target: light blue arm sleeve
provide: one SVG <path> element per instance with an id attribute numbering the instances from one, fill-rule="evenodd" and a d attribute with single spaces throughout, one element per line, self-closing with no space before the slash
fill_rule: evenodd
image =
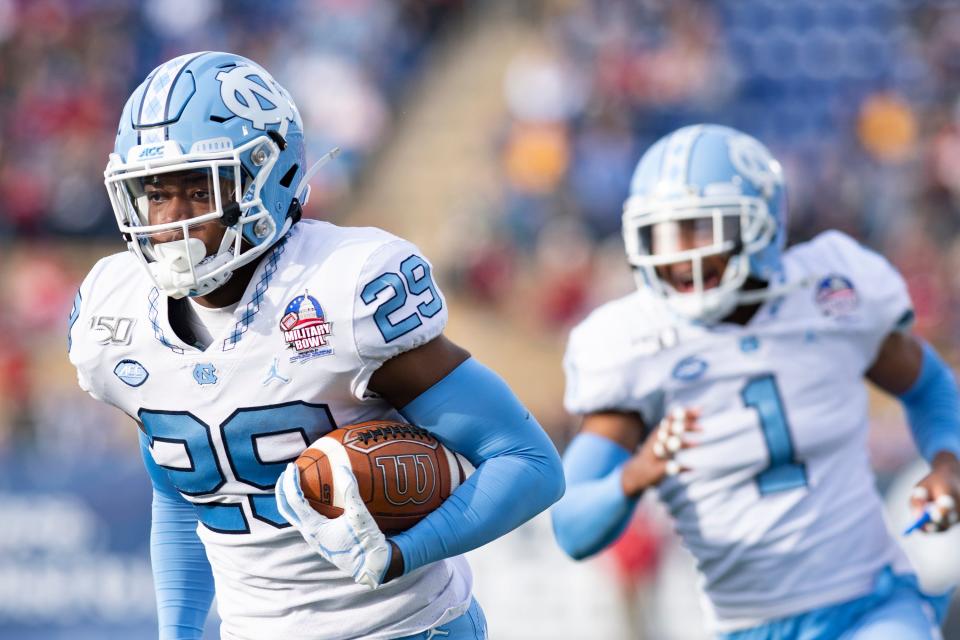
<path id="1" fill-rule="evenodd" d="M 561 548 L 574 559 L 583 559 L 600 551 L 619 537 L 627 526 L 639 498 L 627 498 L 622 488 L 621 479 L 624 465 L 631 456 L 629 451 L 607 438 L 591 433 L 580 433 L 571 442 L 562 458 L 568 486 L 566 494 L 551 511 L 555 536 Z"/>
<path id="2" fill-rule="evenodd" d="M 508 532 L 548 507 L 563 494 L 564 482 L 559 455 L 545 432 L 498 375 L 472 358 L 463 363 L 401 410 L 407 420 L 430 431 L 448 448 L 465 456 L 477 469 L 442 505 L 410 529 L 391 538 L 402 553 L 405 573 L 441 559 L 465 553 Z"/>
<path id="3" fill-rule="evenodd" d="M 921 370 L 914 385 L 899 397 L 904 407 L 915 442 L 922 456 L 929 462 L 941 451 L 948 451 L 960 458 L 960 393 L 955 379 L 950 369 L 929 344 L 924 343 Z"/>
<path id="4" fill-rule="evenodd" d="M 151 543 L 151 559 L 156 597 L 160 640 L 198 640 L 202 637 L 204 625 L 214 596 L 214 587 L 211 569 L 202 544 L 196 532 L 197 518 L 194 507 L 182 497 L 170 483 L 166 475 L 153 459 L 147 447 L 147 438 L 140 433 L 141 453 L 153 484 Z"/>

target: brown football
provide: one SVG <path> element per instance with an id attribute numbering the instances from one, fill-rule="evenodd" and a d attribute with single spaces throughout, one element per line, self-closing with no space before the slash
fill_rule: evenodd
<path id="1" fill-rule="evenodd" d="M 462 483 L 473 469 L 465 458 L 448 450 L 425 429 L 396 421 L 372 421 L 336 429 L 320 438 L 301 454 L 296 463 L 300 471 L 303 494 L 317 512 L 334 519 L 343 513 L 342 501 L 333 481 L 331 463 L 350 467 L 357 479 L 360 495 L 383 533 L 392 533 L 406 530 L 435 509 Z"/>

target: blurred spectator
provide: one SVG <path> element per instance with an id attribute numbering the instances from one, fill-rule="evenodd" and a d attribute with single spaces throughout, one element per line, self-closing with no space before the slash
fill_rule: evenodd
<path id="1" fill-rule="evenodd" d="M 500 230 L 486 249 L 470 239 L 474 253 L 498 256 L 497 263 L 514 265 L 508 283 L 502 271 L 495 290 L 504 298 L 526 297 L 532 281 L 551 295 L 539 295 L 543 325 L 562 332 L 602 299 L 595 290 L 605 288 L 600 268 L 622 282 L 614 248 L 601 260 L 600 247 L 618 245 L 620 212 L 634 164 L 653 141 L 674 128 L 701 120 L 736 126 L 762 139 L 783 162 L 787 176 L 791 242 L 803 241 L 828 228 L 838 228 L 885 252 L 904 272 L 918 307 L 918 331 L 939 343 L 956 343 L 960 289 L 954 276 L 960 226 L 960 38 L 960 6 L 940 0 L 798 0 L 786 4 L 772 0 L 640 0 L 575 0 L 544 5 L 541 42 L 530 41 L 509 67 L 503 88 L 508 114 L 499 148 L 502 165 L 501 205 L 492 225 Z M 555 260 L 542 260 L 557 220 L 577 227 L 587 243 L 568 258 L 587 267 L 558 276 Z M 467 280 L 463 285 L 488 298 L 493 289 Z"/>
<path id="2" fill-rule="evenodd" d="M 385 0 L 280 0 L 266 4 L 252 0 L 171 0 L 130 3 L 56 0 L 0 0 L 0 202 L 0 235 L 17 237 L 56 234 L 83 235 L 115 235 L 114 221 L 102 187 L 102 172 L 124 101 L 148 71 L 166 59 L 190 51 L 226 49 L 256 59 L 274 72 L 294 92 L 312 142 L 311 156 L 318 157 L 334 146 L 342 147 L 344 161 L 313 194 L 325 204 L 332 204 L 348 194 L 369 156 L 380 146 L 390 127 L 389 107 L 409 83 L 437 25 L 456 11 L 459 1 Z"/>

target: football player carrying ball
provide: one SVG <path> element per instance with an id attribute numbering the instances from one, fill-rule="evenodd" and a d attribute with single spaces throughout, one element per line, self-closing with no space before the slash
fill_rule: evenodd
<path id="1" fill-rule="evenodd" d="M 101 259 L 83 282 L 70 317 L 70 354 L 83 388 L 137 420 L 143 458 L 155 486 L 151 544 L 161 638 L 199 638 L 215 589 L 224 640 L 387 638 L 485 638 L 483 613 L 471 594 L 471 574 L 461 555 L 513 529 L 557 500 L 564 489 L 559 457 L 543 430 L 500 378 L 442 335 L 449 311 L 427 261 L 413 244 L 376 228 L 346 228 L 300 218 L 309 192 L 301 118 L 291 96 L 259 65 L 235 54 L 204 52 L 180 56 L 157 67 L 135 91 L 124 108 L 104 179 L 128 251 Z M 443 504 L 405 532 L 386 538 L 360 500 L 349 500 L 341 517 L 329 519 L 314 511 L 304 499 L 293 462 L 311 443 L 335 428 L 371 420 L 401 420 L 427 429 L 449 449 L 466 457 L 476 470 Z M 90 330 L 95 317 L 128 317 L 134 326 L 129 344 L 102 344 Z"/>

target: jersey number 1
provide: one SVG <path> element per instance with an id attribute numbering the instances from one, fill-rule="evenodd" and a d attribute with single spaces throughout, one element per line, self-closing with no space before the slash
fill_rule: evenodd
<path id="1" fill-rule="evenodd" d="M 795 461 L 795 452 L 780 394 L 773 375 L 765 375 L 751 379 L 741 392 L 745 405 L 757 411 L 762 431 L 769 455 L 769 463 L 766 469 L 757 475 L 757 483 L 761 496 L 805 486 L 807 482 L 805 464 Z"/>

